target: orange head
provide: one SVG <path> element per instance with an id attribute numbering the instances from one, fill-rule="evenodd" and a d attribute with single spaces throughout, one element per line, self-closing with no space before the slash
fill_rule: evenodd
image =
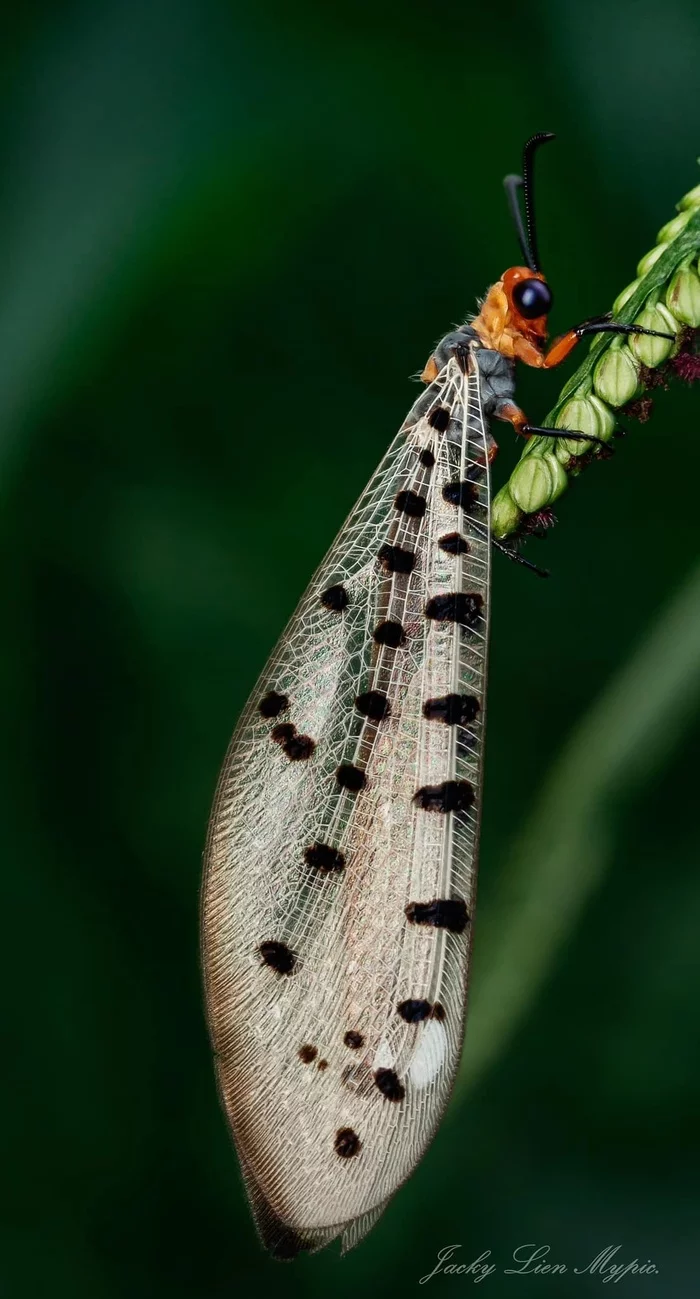
<path id="1" fill-rule="evenodd" d="M 519 341 L 539 353 L 547 336 L 547 314 L 552 304 L 552 294 L 542 273 L 527 266 L 518 266 L 507 269 L 499 281 L 491 287 L 481 306 L 479 314 L 471 323 L 485 345 L 499 351 L 508 358 L 518 356 L 523 360 L 523 351 Z"/>
<path id="2" fill-rule="evenodd" d="M 501 279 L 504 294 L 507 300 L 507 316 L 504 326 L 514 334 L 521 334 L 533 340 L 543 340 L 547 334 L 547 316 L 553 301 L 552 293 L 542 272 L 522 266 L 507 269 Z"/>

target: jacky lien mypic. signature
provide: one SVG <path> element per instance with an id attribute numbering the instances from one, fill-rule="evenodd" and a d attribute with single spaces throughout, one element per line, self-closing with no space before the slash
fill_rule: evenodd
<path id="1" fill-rule="evenodd" d="M 440 1275 L 465 1277 L 477 1284 L 495 1273 L 503 1275 L 521 1275 L 560 1276 L 568 1273 L 574 1275 L 591 1275 L 599 1278 L 603 1284 L 611 1282 L 616 1283 L 627 1277 L 637 1275 L 658 1275 L 659 1270 L 651 1260 L 640 1261 L 636 1258 L 628 1263 L 616 1260 L 622 1245 L 608 1245 L 593 1259 L 583 1265 L 575 1266 L 562 1262 L 548 1261 L 552 1246 L 530 1243 L 516 1247 L 512 1255 L 512 1265 L 500 1266 L 492 1261 L 492 1250 L 486 1250 L 470 1262 L 460 1261 L 464 1256 L 456 1256 L 462 1246 L 458 1244 L 446 1246 L 438 1252 L 436 1266 L 419 1279 L 419 1283 L 423 1284 Z"/>

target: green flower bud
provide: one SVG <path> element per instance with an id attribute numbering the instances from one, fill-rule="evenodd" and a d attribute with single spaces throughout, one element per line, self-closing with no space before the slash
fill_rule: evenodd
<path id="1" fill-rule="evenodd" d="M 613 304 L 612 312 L 614 317 L 621 311 L 624 306 L 634 293 L 639 285 L 640 280 L 636 279 L 624 289 L 620 293 Z"/>
<path id="2" fill-rule="evenodd" d="M 615 415 L 610 409 L 595 393 L 591 392 L 588 397 L 588 401 L 596 410 L 598 417 L 598 432 L 597 436 L 604 442 L 609 442 L 613 437 L 617 423 Z"/>
<path id="3" fill-rule="evenodd" d="M 549 467 L 552 477 L 552 486 L 549 498 L 548 504 L 553 503 L 566 489 L 568 485 L 568 479 L 566 471 L 554 452 L 546 452 L 544 457 Z"/>
<path id="4" fill-rule="evenodd" d="M 529 436 L 525 443 L 521 454 L 521 458 L 526 456 L 535 455 L 543 455 L 547 448 L 548 444 L 544 436 L 540 435 Z"/>
<path id="5" fill-rule="evenodd" d="M 669 242 L 676 238 L 682 231 L 692 215 L 692 208 L 686 210 L 681 212 L 662 227 L 658 233 L 657 238 L 657 243 L 664 243 Z"/>
<path id="6" fill-rule="evenodd" d="M 692 209 L 700 207 L 700 185 L 698 185 L 685 194 L 676 206 L 681 210 Z"/>
<path id="7" fill-rule="evenodd" d="M 640 363 L 651 368 L 658 366 L 668 358 L 674 346 L 674 340 L 642 335 L 631 335 L 628 339 L 629 347 Z M 637 316 L 634 323 L 646 328 L 677 334 L 677 324 L 666 307 L 659 305 L 648 305 Z"/>
<path id="8" fill-rule="evenodd" d="M 592 391 L 569 400 L 558 413 L 556 420 L 556 427 L 574 429 L 607 443 L 612 438 L 616 425 L 615 416 L 605 403 Z M 594 444 L 568 439 L 562 439 L 557 442 L 555 452 L 558 462 L 566 466 L 572 456 L 582 456 L 589 452 Z"/>
<path id="9" fill-rule="evenodd" d="M 494 536 L 499 539 L 509 536 L 517 527 L 521 517 L 521 511 L 511 497 L 508 486 L 503 486 L 493 499 L 491 513 L 491 529 Z"/>
<path id="10" fill-rule="evenodd" d="M 600 437 L 598 413 L 588 398 L 579 396 L 569 400 L 559 412 L 556 418 L 556 427 L 562 429 L 572 429 L 596 438 Z M 568 439 L 560 439 L 558 444 L 557 453 L 560 449 L 566 452 L 569 457 L 584 455 L 591 449 L 591 443 L 582 440 Z M 563 456 L 557 454 L 558 463 L 563 462 Z"/>
<path id="11" fill-rule="evenodd" d="M 598 395 L 610 406 L 616 408 L 624 405 L 633 398 L 637 390 L 639 369 L 638 364 L 626 345 L 618 346 L 612 345 L 607 349 L 598 362 L 594 371 L 593 382 Z"/>
<path id="12" fill-rule="evenodd" d="M 551 461 L 554 457 L 546 455 L 531 455 L 521 460 L 516 466 L 511 477 L 509 487 L 510 493 L 516 505 L 526 513 L 533 513 L 549 504 L 556 487 Z"/>
<path id="13" fill-rule="evenodd" d="M 656 244 L 656 246 L 639 261 L 637 268 L 637 273 L 638 277 L 643 277 L 659 259 L 663 254 L 668 246 L 667 243 Z"/>
<path id="14" fill-rule="evenodd" d="M 677 320 L 695 328 L 700 327 L 700 280 L 692 267 L 688 266 L 678 270 L 672 280 L 666 295 L 666 302 L 667 306 Z"/>

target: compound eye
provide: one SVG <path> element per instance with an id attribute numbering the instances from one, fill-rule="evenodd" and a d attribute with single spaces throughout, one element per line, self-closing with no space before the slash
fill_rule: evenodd
<path id="1" fill-rule="evenodd" d="M 550 311 L 553 300 L 551 291 L 546 283 L 536 278 L 532 278 L 518 282 L 512 292 L 512 299 L 519 313 L 526 319 L 534 319 L 545 315 Z"/>

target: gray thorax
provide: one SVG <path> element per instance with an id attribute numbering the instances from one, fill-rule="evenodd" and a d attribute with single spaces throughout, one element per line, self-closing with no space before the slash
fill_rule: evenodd
<path id="1" fill-rule="evenodd" d="M 483 413 L 486 419 L 497 415 L 499 407 L 513 401 L 515 389 L 515 368 L 513 362 L 494 349 L 486 348 L 471 325 L 465 324 L 458 329 L 447 334 L 434 349 L 433 356 L 440 371 L 457 351 L 463 351 L 466 344 L 478 364 L 480 375 L 480 386 Z M 412 422 L 426 412 L 434 402 L 438 379 L 417 398 L 407 422 Z"/>

